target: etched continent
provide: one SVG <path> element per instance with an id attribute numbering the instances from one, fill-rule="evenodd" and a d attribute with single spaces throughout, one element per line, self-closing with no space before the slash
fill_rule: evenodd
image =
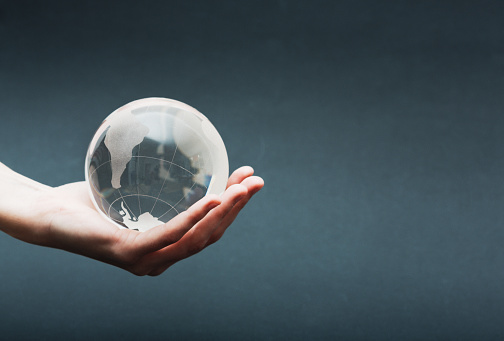
<path id="1" fill-rule="evenodd" d="M 126 168 L 126 166 L 132 158 L 132 151 L 135 146 L 141 143 L 149 131 L 148 127 L 139 122 L 131 112 L 123 112 L 112 116 L 109 120 L 110 127 L 107 132 L 104 142 L 111 155 L 111 160 L 112 178 L 111 182 L 113 187 L 117 189 L 121 187 L 120 180 L 122 174 Z"/>
<path id="2" fill-rule="evenodd" d="M 136 220 L 132 218 L 124 204 L 124 202 L 121 202 L 122 213 L 124 214 L 123 219 L 123 223 L 130 229 L 135 229 L 141 232 L 146 231 L 154 227 L 164 224 L 164 222 L 152 216 L 150 212 L 145 212 L 139 216 Z"/>

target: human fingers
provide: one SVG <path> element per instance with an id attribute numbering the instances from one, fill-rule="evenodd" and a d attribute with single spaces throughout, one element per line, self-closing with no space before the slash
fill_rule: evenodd
<path id="1" fill-rule="evenodd" d="M 145 261 L 157 265 L 152 267 L 154 269 L 159 269 L 195 254 L 203 249 L 206 245 L 213 232 L 224 218 L 241 199 L 247 195 L 247 188 L 240 184 L 235 184 L 228 188 L 222 196 L 222 203 L 213 209 L 202 219 L 197 223 L 177 242 L 151 254 L 147 255 Z"/>
<path id="2" fill-rule="evenodd" d="M 254 172 L 253 168 L 249 166 L 242 166 L 234 171 L 229 178 L 228 182 L 227 187 L 228 188 L 234 185 L 242 183 L 247 178 L 252 176 Z M 247 190 L 250 191 L 257 192 L 261 188 L 263 184 L 262 179 L 259 178 L 261 183 L 257 189 L 253 186 L 259 181 L 250 181 L 244 184 L 246 185 L 248 184 Z M 171 236 L 178 237 L 175 241 L 181 238 L 184 232 L 188 232 L 186 228 L 180 236 L 175 233 Z M 168 237 L 173 244 L 174 240 L 175 239 Z M 164 247 L 170 244 L 165 243 Z M 244 206 L 246 202 L 242 204 L 242 208 Z M 154 238 L 158 238 L 155 235 Z M 151 230 L 146 233 L 153 231 Z M 234 216 L 238 215 L 236 213 Z M 230 221 L 228 225 L 231 223 Z M 178 217 L 181 215 L 177 216 Z"/>
<path id="3" fill-rule="evenodd" d="M 228 179 L 227 188 L 235 184 L 239 184 L 246 178 L 253 175 L 254 174 L 254 170 L 252 167 L 248 166 L 243 166 L 235 170 Z"/>
<path id="4" fill-rule="evenodd" d="M 246 187 L 248 191 L 247 195 L 240 200 L 224 218 L 221 222 L 219 227 L 213 232 L 212 236 L 208 239 L 207 245 L 213 244 L 220 239 L 226 230 L 231 224 L 235 219 L 243 207 L 248 203 L 252 196 L 258 192 L 264 185 L 264 180 L 257 176 L 251 176 L 242 181 L 242 185 Z"/>
<path id="5" fill-rule="evenodd" d="M 201 199 L 190 207 L 189 209 L 181 213 L 166 223 L 142 233 L 137 233 L 135 236 L 135 243 L 133 243 L 135 251 L 140 255 L 147 254 L 161 249 L 176 242 L 197 223 L 202 219 L 214 208 L 221 204 L 221 199 L 216 195 L 208 195 Z"/>

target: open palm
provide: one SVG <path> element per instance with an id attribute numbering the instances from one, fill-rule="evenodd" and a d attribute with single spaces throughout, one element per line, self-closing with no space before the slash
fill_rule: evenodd
<path id="1" fill-rule="evenodd" d="M 230 176 L 226 190 L 222 196 L 208 195 L 168 222 L 145 232 L 140 232 L 127 229 L 120 229 L 102 217 L 92 205 L 85 182 L 77 182 L 53 188 L 45 186 L 38 193 L 30 204 L 31 212 L 41 212 L 36 228 L 32 228 L 36 233 L 31 233 L 30 227 L 22 226 L 16 230 L 23 233 L 10 233 L 15 237 L 32 243 L 61 249 L 82 255 L 117 266 L 138 275 L 159 275 L 176 262 L 194 254 L 220 239 L 227 228 L 234 220 L 240 211 L 254 194 L 261 189 L 264 183 L 261 178 L 253 175 L 253 168 L 246 166 L 238 169 Z"/>

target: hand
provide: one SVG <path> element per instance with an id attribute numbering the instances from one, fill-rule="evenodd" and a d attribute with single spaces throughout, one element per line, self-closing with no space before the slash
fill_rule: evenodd
<path id="1" fill-rule="evenodd" d="M 227 189 L 222 196 L 208 195 L 168 222 L 145 232 L 124 229 L 120 229 L 102 217 L 95 209 L 89 197 L 87 186 L 84 182 L 73 183 L 54 188 L 43 185 L 20 175 L 3 166 L 0 170 L 4 175 L 0 187 L 3 193 L 15 193 L 15 198 L 4 196 L 0 199 L 0 228 L 5 232 L 21 240 L 35 244 L 57 248 L 82 255 L 117 266 L 138 275 L 159 275 L 176 262 L 195 254 L 220 239 L 241 210 L 254 194 L 262 188 L 264 183 L 261 178 L 253 175 L 253 169 L 247 166 L 239 168 L 229 177 Z"/>

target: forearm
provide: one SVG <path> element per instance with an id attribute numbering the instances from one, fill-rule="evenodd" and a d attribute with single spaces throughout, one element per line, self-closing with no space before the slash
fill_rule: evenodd
<path id="1" fill-rule="evenodd" d="M 50 187 L 37 182 L 15 172 L 0 162 L 0 230 L 14 237 L 28 242 L 37 243 L 42 231 L 47 224 L 45 220 L 46 215 L 39 209 L 45 205 L 36 205 L 47 191 Z"/>

